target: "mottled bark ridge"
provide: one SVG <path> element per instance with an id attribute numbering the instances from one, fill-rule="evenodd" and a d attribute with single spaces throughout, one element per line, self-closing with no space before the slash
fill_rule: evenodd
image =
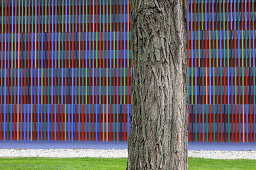
<path id="1" fill-rule="evenodd" d="M 131 0 L 131 39 L 133 68 L 132 73 L 132 113 L 130 117 L 130 121 L 128 145 L 128 156 L 127 169 L 187 169 L 188 129 L 187 131 L 188 120 L 187 97 L 188 99 L 187 88 L 187 57 L 186 28 L 186 1 L 182 0 Z"/>

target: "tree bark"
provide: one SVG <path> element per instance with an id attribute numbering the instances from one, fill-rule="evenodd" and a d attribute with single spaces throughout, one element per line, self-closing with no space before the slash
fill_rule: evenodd
<path id="1" fill-rule="evenodd" d="M 132 71 L 132 113 L 130 117 L 129 135 L 128 142 L 128 154 L 127 169 L 188 169 L 187 153 L 188 143 L 188 114 L 187 103 L 188 99 L 187 88 L 187 57 L 186 28 L 186 21 L 187 5 L 185 0 L 131 0 L 131 41 L 133 68 Z"/>

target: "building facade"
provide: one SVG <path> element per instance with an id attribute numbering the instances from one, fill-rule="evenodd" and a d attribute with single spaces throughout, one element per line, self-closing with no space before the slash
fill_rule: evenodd
<path id="1" fill-rule="evenodd" d="M 131 75 L 132 64 L 130 48 L 130 11 L 129 0 L 16 0 L 0 0 L 0 137 L 1 141 L 23 140 L 28 141 L 38 140 L 43 141 L 127 141 L 128 136 L 129 118 L 131 111 Z M 189 142 L 255 142 L 255 93 L 255 17 L 256 2 L 248 0 L 219 0 L 189 0 L 187 11 L 187 27 L 189 90 Z"/>

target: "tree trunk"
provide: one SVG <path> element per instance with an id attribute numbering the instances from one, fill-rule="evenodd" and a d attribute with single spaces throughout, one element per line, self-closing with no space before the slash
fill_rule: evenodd
<path id="1" fill-rule="evenodd" d="M 187 89 L 187 56 L 186 33 L 186 13 L 187 5 L 185 0 L 131 0 L 131 39 L 133 67 L 132 74 L 132 113 L 130 117 L 130 122 L 128 144 L 128 156 L 127 169 L 187 169 L 188 128 Z"/>

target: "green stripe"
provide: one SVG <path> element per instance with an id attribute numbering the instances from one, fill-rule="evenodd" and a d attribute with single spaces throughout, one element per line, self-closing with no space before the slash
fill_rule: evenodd
<path id="1" fill-rule="evenodd" d="M 224 0 L 223 0 L 223 4 L 222 2 L 223 8 L 223 27 L 224 39 L 223 44 L 224 42 L 223 47 L 224 47 L 223 52 L 224 53 L 223 58 L 224 60 L 223 67 L 226 67 L 225 60 L 225 40 L 226 36 L 225 35 L 226 31 L 225 26 L 225 5 Z M 228 114 L 228 127 L 229 125 L 229 112 Z M 228 131 L 228 141 L 229 139 L 229 129 Z M 224 98 L 225 96 L 225 94 L 224 93 L 220 93 L 223 94 Z M 223 72 L 223 77 L 225 77 L 225 75 Z M 222 95 L 221 97 L 221 104 L 222 102 Z M 228 51 L 227 54 L 228 56 Z M 221 80 L 222 82 L 222 79 Z"/>
<path id="2" fill-rule="evenodd" d="M 65 140 L 64 138 L 65 142 L 67 140 L 66 127 L 66 95 L 65 95 L 66 93 L 66 82 L 64 79 L 65 83 L 64 90 L 64 94 L 61 94 L 65 96 L 64 102 L 65 102 L 64 107 L 64 127 L 65 125 L 64 130 L 64 136 Z M 62 23 L 65 23 L 64 18 L 65 14 L 64 12 L 65 4 L 64 6 L 64 1 L 62 1 Z M 62 41 L 62 52 L 63 56 L 62 54 L 63 58 L 64 58 L 65 58 L 65 51 L 63 50 L 64 46 L 64 41 Z M 65 37 L 64 34 L 65 36 L 64 24 L 62 24 L 62 33 L 63 37 Z M 64 59 L 63 59 L 62 60 L 62 70 L 64 67 Z M 64 69 L 65 71 L 65 76 L 66 74 L 66 70 L 68 69 Z"/>
<path id="3" fill-rule="evenodd" d="M 229 49 L 230 51 L 229 46 L 229 30 L 227 30 L 227 38 L 226 36 L 227 40 L 227 66 L 229 69 Z M 230 142 L 230 113 L 229 104 L 231 103 L 228 103 L 228 142 Z M 223 19 L 225 15 L 225 8 L 223 8 L 224 10 Z M 225 3 L 224 0 L 223 1 L 223 7 Z M 225 30 L 225 25 L 223 21 L 224 28 Z M 229 79 L 229 74 L 228 77 Z"/>
<path id="4" fill-rule="evenodd" d="M 201 16 L 202 20 L 201 24 L 202 22 L 202 30 L 203 31 L 199 32 L 203 34 L 204 32 L 203 33 L 204 28 L 203 30 L 203 24 L 204 20 L 203 15 L 204 14 L 203 11 L 203 3 L 201 0 L 201 11 L 202 15 Z M 206 87 L 205 86 L 204 81 L 204 78 L 202 78 L 202 86 Z M 203 103 L 204 101 L 204 94 L 202 97 L 202 101 L 199 101 Z M 202 73 L 204 73 L 206 72 L 203 72 L 203 68 L 200 68 L 200 66 L 199 66 L 199 70 L 202 70 Z M 204 114 L 205 110 L 203 110 L 203 114 Z M 199 58 L 200 56 L 200 51 L 199 53 Z M 205 74 L 204 76 L 206 76 Z M 201 115 L 203 116 L 205 115 Z M 206 30 L 206 27 L 205 28 Z M 204 137 L 204 134 L 203 135 Z"/>
<path id="5" fill-rule="evenodd" d="M 50 71 L 49 70 L 51 69 L 47 69 L 48 71 L 48 95 L 47 93 L 48 99 L 48 104 L 50 104 L 50 96 L 51 88 L 50 84 L 51 78 L 50 80 L 51 74 L 50 76 Z M 45 17 L 45 23 L 47 26 L 47 17 Z M 49 111 L 48 113 L 48 119 L 49 117 Z M 45 5 L 46 7 L 47 9 L 47 4 Z M 47 12 L 44 13 L 47 14 Z M 46 31 L 44 32 L 47 32 L 47 29 Z M 50 133 L 49 130 L 48 133 Z M 48 140 L 50 140 L 49 137 Z M 50 33 L 50 30 L 48 30 L 49 31 Z M 49 121 L 48 124 L 50 123 Z M 50 57 L 49 55 L 48 57 Z"/>
<path id="6" fill-rule="evenodd" d="M 102 27 L 103 31 L 105 34 L 105 1 L 103 1 L 103 6 L 102 4 L 103 8 L 103 17 L 102 15 L 103 19 L 103 29 Z M 103 140 L 104 142 L 104 135 L 105 137 L 104 133 L 105 131 L 104 132 L 105 128 L 105 121 L 104 123 L 105 117 L 105 109 L 106 105 L 105 103 L 103 106 Z M 105 45 L 105 41 L 104 41 L 102 41 L 103 45 L 102 44 L 103 50 L 102 48 L 103 51 L 104 56 L 105 54 L 105 47 L 104 49 Z M 105 66 L 104 59 L 103 60 L 103 66 L 102 64 L 103 70 L 105 70 Z M 105 35 L 104 33 L 103 35 L 104 38 L 103 39 L 105 40 Z M 105 108 L 104 106 L 105 105 Z"/>
<path id="7" fill-rule="evenodd" d="M 96 47 L 95 51 L 96 50 L 95 52 L 96 54 L 96 69 L 94 70 L 98 70 L 98 52 L 99 54 L 98 49 L 98 35 L 99 33 L 97 29 L 96 31 L 96 26 L 94 27 L 95 31 L 94 29 L 96 36 L 95 35 Z M 97 23 L 96 18 L 97 14 L 95 12 L 94 16 L 95 16 L 94 24 L 96 25 L 96 21 Z M 96 126 L 99 126 L 97 124 L 99 123 L 95 122 Z M 97 115 L 97 111 L 95 114 Z M 97 96 L 94 97 L 97 98 Z M 96 103 L 95 104 L 97 107 Z M 96 4 L 95 5 L 96 7 Z M 97 134 L 97 131 L 96 132 Z"/>
<path id="8" fill-rule="evenodd" d="M 91 105 L 88 105 L 89 107 L 89 111 L 88 109 L 89 115 L 89 141 L 91 141 L 91 114 L 90 109 Z M 88 32 L 88 1 L 86 1 L 86 32 Z M 87 87 L 88 83 L 87 85 L 88 77 L 87 78 L 88 71 L 86 67 L 86 104 L 87 104 L 88 98 L 87 94 L 88 86 Z M 89 56 L 91 56 L 92 50 L 90 50 L 91 44 L 91 34 L 89 34 L 89 49 L 86 51 L 89 51 Z M 91 60 L 89 58 L 89 62 L 88 65 L 90 68 L 91 64 Z"/>
<path id="9" fill-rule="evenodd" d="M 19 43 L 19 39 L 20 27 L 20 0 L 18 2 L 18 42 L 16 43 Z M 19 75 L 19 69 L 20 71 L 19 66 L 19 60 L 18 59 L 19 59 L 17 55 L 17 62 L 18 67 L 16 68 Z M 17 50 L 18 50 L 17 52 L 18 54 L 19 55 L 19 51 L 19 49 L 20 51 L 19 46 Z M 19 76 L 17 81 L 18 81 L 19 84 Z M 16 102 L 16 104 L 18 104 L 20 103 L 17 103 L 17 99 Z M 16 123 L 17 125 L 18 127 L 18 123 Z M 22 115 L 21 118 L 22 120 Z M 17 90 L 17 87 L 16 88 Z"/>
<path id="10" fill-rule="evenodd" d="M 106 68 L 106 79 L 107 77 L 106 82 L 106 88 L 107 86 L 106 91 L 107 95 L 106 93 L 106 99 L 107 99 L 106 103 L 108 106 L 108 87 L 109 89 L 108 80 L 108 68 Z M 109 20 L 110 19 L 109 23 L 110 21 L 110 32 L 112 32 L 112 0 L 110 0 L 110 12 L 109 10 L 110 14 L 110 16 Z M 115 42 L 113 39 L 113 41 L 114 42 L 113 47 L 113 57 L 115 57 Z M 116 37 L 114 36 L 115 32 L 115 29 L 113 32 L 113 38 L 114 39 Z M 113 138 L 114 138 L 113 141 L 115 141 L 115 132 Z M 110 83 L 111 81 L 111 76 L 110 78 Z M 113 58 L 114 60 L 116 59 L 114 58 Z"/>
<path id="11" fill-rule="evenodd" d="M 68 43 L 68 50 L 69 48 L 68 52 L 68 56 L 71 56 L 71 49 L 70 51 L 71 47 L 70 48 L 71 44 L 72 43 Z M 70 21 L 70 17 L 71 15 L 67 16 L 69 17 L 68 19 L 69 21 L 68 22 L 69 24 L 68 31 L 66 32 L 70 33 L 71 32 L 70 29 L 70 24 L 71 26 Z M 68 65 L 69 68 L 68 69 L 70 72 L 70 66 L 71 66 L 70 62 L 71 58 L 70 60 L 71 57 L 69 57 L 68 62 L 69 67 Z M 65 106 L 65 123 L 66 121 L 66 104 Z M 69 3 L 69 15 L 71 10 L 70 9 L 71 5 L 70 4 L 70 0 Z M 68 34 L 68 42 L 70 42 L 70 34 Z M 65 86 L 67 86 L 67 80 L 65 83 Z M 69 110 L 70 111 L 69 115 L 71 112 L 71 106 Z M 66 134 L 66 128 L 65 129 L 65 134 Z M 66 135 L 65 135 L 65 139 L 66 139 Z M 66 97 L 65 100 L 67 100 Z M 66 127 L 66 123 L 65 126 Z M 71 136 L 70 137 L 71 139 Z"/>
<path id="12" fill-rule="evenodd" d="M 195 142 L 197 142 L 197 137 L 198 135 L 197 136 L 198 130 L 197 126 L 199 122 L 197 122 L 197 119 L 198 113 L 195 113 L 195 122 L 196 126 L 195 131 Z M 198 29 L 197 33 L 198 41 L 198 49 L 200 49 L 200 22 L 198 22 Z M 200 50 L 198 50 L 198 65 L 197 69 L 200 69 Z M 198 103 L 198 97 L 196 101 L 195 101 L 197 105 Z M 200 7 L 198 4 L 198 12 L 200 8 Z M 197 82 L 196 79 L 195 81 Z M 198 105 L 197 106 L 198 108 Z"/>
<path id="13" fill-rule="evenodd" d="M 87 70 L 88 66 L 87 65 L 86 70 L 86 86 L 85 84 L 86 90 L 85 91 L 86 99 L 85 104 L 87 105 L 88 104 L 87 99 L 88 101 L 87 90 L 88 90 L 87 87 L 88 89 L 87 80 L 88 68 Z M 87 0 L 86 3 L 86 34 L 88 31 L 88 11 Z M 88 53 L 88 49 L 86 52 Z M 85 38 L 87 38 L 86 36 Z M 89 120 L 90 122 L 90 119 Z"/>
<path id="14" fill-rule="evenodd" d="M 122 24 L 120 24 L 120 32 L 123 32 Z M 120 4 L 120 13 L 122 13 L 122 4 Z M 120 78 L 120 85 L 122 85 L 122 78 Z M 120 95 L 120 103 L 121 105 L 122 97 L 122 96 Z M 120 94 L 123 92 L 121 90 L 123 89 L 120 89 L 119 92 Z M 122 140 L 122 135 L 120 135 L 120 140 Z M 110 80 L 111 80 L 111 79 L 110 78 Z M 122 114 L 121 113 L 121 115 L 122 115 Z"/>
<path id="15" fill-rule="evenodd" d="M 207 121 L 206 126 L 206 132 L 208 132 L 209 128 L 208 116 L 209 108 L 208 110 L 208 105 L 206 105 L 206 123 Z M 206 142 L 209 142 L 208 137 L 208 133 L 206 133 Z M 208 15 L 207 19 L 210 18 L 210 14 L 208 11 Z M 209 8 L 210 4 L 211 3 L 208 3 L 208 9 L 211 9 Z M 208 29 L 207 27 L 208 30 L 205 30 L 208 31 L 209 30 L 210 25 L 209 27 L 207 23 Z M 206 36 L 207 36 L 207 32 L 206 32 Z M 206 104 L 209 104 L 209 100 L 208 103 Z M 189 75 L 188 78 L 189 79 Z M 187 81 L 189 82 L 189 80 Z M 208 68 L 207 69 L 208 71 Z"/>
<path id="16" fill-rule="evenodd" d="M 41 104 L 43 104 L 43 70 L 45 69 L 41 68 Z M 42 24 L 42 27 L 41 40 L 43 36 L 43 23 Z M 42 3 L 42 19 L 44 14 L 43 11 L 43 6 L 44 6 Z M 46 138 L 46 133 L 44 133 L 44 141 Z M 46 116 L 45 112 L 44 114 L 43 114 L 45 119 L 46 119 L 45 115 Z M 44 126 L 45 128 L 45 123 L 46 123 L 44 120 Z M 44 108 L 44 104 L 42 107 Z M 43 51 L 43 49 L 40 50 Z M 40 57 L 43 58 L 43 56 Z M 43 22 L 43 18 L 42 21 Z M 39 66 L 38 68 L 40 68 Z"/>
<path id="17" fill-rule="evenodd" d="M 214 134 L 214 143 L 215 141 L 215 72 L 214 61 L 213 64 L 213 68 L 212 66 L 213 72 L 213 107 L 214 111 L 213 114 L 213 118 Z M 216 49 L 217 59 L 216 58 L 214 59 L 213 57 L 213 60 L 217 60 L 216 62 L 216 67 L 218 67 L 218 32 L 216 29 L 215 34 L 216 32 Z"/>
<path id="18" fill-rule="evenodd" d="M 9 71 L 11 71 L 11 93 L 12 91 L 11 98 L 11 104 L 15 104 L 13 102 L 14 95 L 13 94 L 13 70 L 14 72 L 13 65 L 13 51 L 14 53 L 13 46 L 13 32 L 12 34 L 12 49 L 11 64 L 11 68 L 13 68 Z"/>
<path id="19" fill-rule="evenodd" d="M 31 104 L 31 139 L 30 140 L 32 141 L 33 127 L 32 120 L 33 122 L 33 104 Z M 32 2 L 32 26 L 33 24 L 33 18 L 34 16 L 33 17 L 34 12 L 33 11 L 34 11 L 33 4 L 33 0 Z M 31 57 L 32 62 L 33 60 L 32 55 Z M 33 32 L 33 26 L 32 28 L 32 34 Z M 31 102 L 32 102 L 32 101 L 31 100 Z"/>
<path id="20" fill-rule="evenodd" d="M 236 71 L 237 67 L 235 67 L 235 104 L 237 104 L 237 87 L 236 76 L 237 78 Z M 238 7 L 237 11 L 239 11 L 239 1 L 237 1 L 237 9 Z M 238 29 L 236 30 L 239 30 L 239 23 L 241 22 L 237 22 L 238 26 Z M 239 16 L 237 20 L 239 21 Z"/>
<path id="21" fill-rule="evenodd" d="M 101 104 L 101 95 L 99 95 L 99 105 L 102 105 L 103 107 L 102 106 L 103 110 L 102 114 L 103 118 L 103 122 L 101 123 L 103 123 L 102 130 L 102 134 L 103 140 L 104 142 L 105 131 L 105 127 L 104 129 L 105 124 L 104 119 L 104 105 Z M 101 73 L 102 69 L 100 67 L 99 70 L 99 75 L 100 73 L 99 78 L 100 76 L 99 81 L 99 87 L 101 87 Z M 102 16 L 101 8 L 102 4 L 101 6 L 101 1 L 99 2 L 100 8 L 100 13 L 99 17 L 100 17 L 99 21 L 102 21 L 102 17 L 101 14 Z M 102 28 L 100 23 L 100 32 L 102 32 Z M 99 94 L 101 94 L 101 88 L 99 88 Z"/>
<path id="22" fill-rule="evenodd" d="M 80 16 L 81 6 L 79 5 L 79 28 L 78 26 L 79 30 L 79 90 L 81 89 L 80 84 L 80 73 L 81 69 L 80 68 L 81 68 L 81 64 L 80 63 L 81 63 L 80 59 L 81 53 L 81 34 L 80 36 L 81 32 L 80 27 L 81 21 L 81 17 L 80 19 L 81 14 Z M 80 108 L 79 117 L 81 118 L 80 114 L 81 116 L 81 105 L 79 106 Z M 79 99 L 79 104 L 81 104 L 80 101 L 80 96 Z M 82 119 L 79 119 L 79 125 L 81 120 Z M 82 4 L 80 2 L 80 0 L 79 0 L 79 4 Z M 81 129 L 81 127 L 78 128 Z M 80 129 L 79 132 L 81 132 Z M 80 134 L 79 135 L 80 137 Z"/>

